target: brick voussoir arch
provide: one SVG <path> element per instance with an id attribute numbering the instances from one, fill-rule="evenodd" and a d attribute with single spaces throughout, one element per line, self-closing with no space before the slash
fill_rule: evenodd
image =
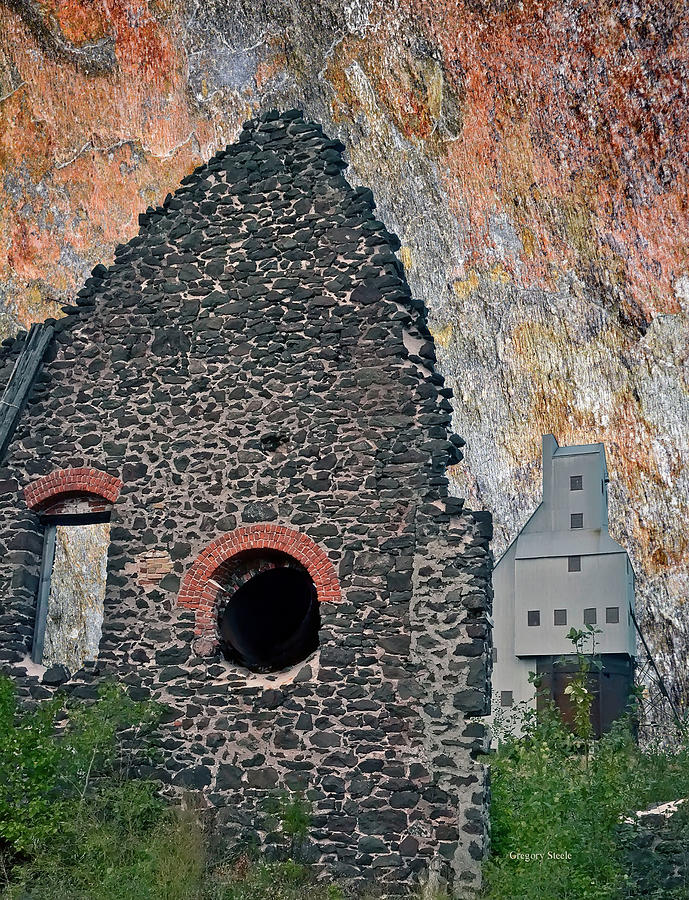
<path id="1" fill-rule="evenodd" d="M 30 509 L 36 509 L 41 506 L 47 501 L 67 494 L 82 493 L 98 496 L 112 503 L 116 502 L 123 484 L 120 479 L 105 472 L 91 467 L 76 468 L 56 470 L 30 483 L 24 490 L 24 498 L 27 505 Z"/>
<path id="2" fill-rule="evenodd" d="M 260 523 L 253 525 L 240 527 L 215 539 L 199 554 L 186 573 L 178 595 L 178 605 L 195 611 L 195 634 L 207 641 L 207 648 L 209 652 L 216 641 L 216 629 L 215 614 L 220 586 L 213 581 L 213 577 L 221 565 L 238 554 L 250 550 L 273 550 L 287 554 L 302 565 L 309 573 L 315 585 L 319 602 L 338 602 L 341 598 L 341 589 L 333 564 L 323 549 L 306 535 L 283 526 L 269 523 Z"/>

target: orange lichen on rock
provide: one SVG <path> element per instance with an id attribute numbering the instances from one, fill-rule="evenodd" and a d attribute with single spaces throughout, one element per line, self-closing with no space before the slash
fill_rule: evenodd
<path id="1" fill-rule="evenodd" d="M 201 160 L 202 147 L 213 140 L 212 128 L 192 115 L 185 94 L 185 60 L 181 49 L 149 13 L 147 4 L 105 0 L 86 16 L 83 4 L 64 1 L 45 11 L 56 18 L 67 41 L 90 41 L 107 32 L 115 38 L 116 69 L 109 75 L 90 75 L 42 50 L 23 19 L 6 9 L 0 9 L 0 32 L 21 88 L 0 105 L 0 165 L 13 175 L 24 199 L 21 205 L 8 203 L 0 221 L 0 279 L 10 284 L 6 303 L 25 327 L 36 310 L 23 307 L 26 294 L 38 280 L 64 298 L 96 262 L 106 261 L 112 246 L 136 233 L 138 212 L 159 201 Z M 97 8 L 99 20 L 108 24 L 99 30 L 94 25 Z"/>
<path id="2" fill-rule="evenodd" d="M 459 98 L 463 90 L 461 82 L 452 85 L 447 81 L 442 61 L 432 54 L 432 46 L 425 42 L 420 42 L 407 21 L 382 4 L 372 9 L 370 27 L 362 34 L 352 34 L 342 37 L 323 71 L 334 90 L 332 111 L 335 121 L 356 119 L 357 114 L 366 112 L 361 90 L 357 91 L 353 84 L 357 70 L 365 81 L 365 92 L 376 109 L 383 111 L 393 125 L 405 139 L 416 143 L 423 142 L 429 149 L 436 146 L 441 135 L 449 130 L 454 134 L 459 127 Z"/>
<path id="3" fill-rule="evenodd" d="M 538 454 L 541 433 L 552 431 L 561 443 L 605 442 L 612 476 L 611 502 L 622 540 L 638 566 L 640 603 L 669 613 L 689 591 L 685 526 L 689 513 L 689 383 L 686 364 L 689 357 L 689 152 L 689 32 L 682 4 L 560 0 L 369 0 L 365 3 L 233 4 L 228 0 L 185 7 L 168 0 L 42 0 L 42 25 L 17 1 L 0 9 L 0 287 L 4 298 L 0 326 L 6 330 L 56 312 L 96 262 L 109 261 L 114 246 L 136 233 L 138 212 L 160 203 L 181 177 L 234 137 L 240 122 L 262 106 L 299 106 L 347 145 L 351 181 L 372 187 L 385 223 L 400 233 L 401 255 L 413 290 L 427 303 L 441 367 L 454 387 L 455 425 L 468 437 L 467 466 L 452 467 L 457 491 L 495 511 L 497 545 L 513 534 L 539 491 Z"/>
<path id="4" fill-rule="evenodd" d="M 109 32 L 106 7 L 104 3 L 91 0 L 81 0 L 77 2 L 73 0 L 40 0 L 40 5 L 46 17 L 51 17 L 59 28 L 64 38 L 72 44 L 77 46 L 95 42 L 106 36 Z"/>
<path id="5" fill-rule="evenodd" d="M 682 74 L 687 68 L 687 45 L 681 25 L 670 9 L 656 15 L 650 7 L 631 19 L 602 0 L 582 8 L 555 0 L 514 5 L 480 4 L 450 0 L 406 0 L 401 4 L 440 49 L 446 75 L 463 94 L 463 129 L 460 139 L 446 145 L 447 191 L 455 200 L 460 216 L 468 204 L 471 264 L 480 265 L 491 239 L 484 224 L 496 205 L 507 211 L 517 229 L 528 229 L 541 252 L 521 254 L 521 276 L 526 283 L 547 284 L 552 273 L 573 270 L 610 293 L 631 320 L 641 325 L 659 312 L 677 312 L 671 283 L 687 266 L 686 242 L 681 239 L 689 224 L 689 179 L 685 159 L 689 116 Z"/>

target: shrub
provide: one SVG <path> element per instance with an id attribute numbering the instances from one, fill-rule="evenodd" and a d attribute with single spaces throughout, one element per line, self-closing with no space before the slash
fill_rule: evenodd
<path id="1" fill-rule="evenodd" d="M 630 873 L 619 826 L 621 817 L 657 802 L 689 796 L 689 742 L 685 731 L 678 730 L 674 750 L 640 749 L 633 740 L 630 717 L 624 717 L 598 741 L 592 741 L 579 722 L 575 734 L 565 726 L 555 705 L 546 702 L 543 711 L 521 709 L 518 714 L 522 736 L 505 734 L 496 752 L 489 756 L 492 791 L 492 853 L 485 866 L 485 896 L 493 900 L 609 900 L 636 896 L 635 877 Z M 548 854 L 571 853 L 571 859 L 549 859 Z"/>
<path id="2" fill-rule="evenodd" d="M 132 759 L 121 737 L 127 735 L 127 747 L 138 747 L 138 756 L 150 753 L 147 734 L 158 720 L 160 711 L 154 704 L 132 702 L 122 688 L 105 684 L 96 703 L 69 702 L 63 697 L 38 703 L 31 709 L 21 709 L 11 681 L 0 677 L 0 889 L 7 900 L 199 900 L 342 900 L 340 888 L 317 881 L 311 869 L 292 859 L 300 853 L 310 826 L 310 808 L 301 798 L 276 797 L 275 810 L 288 859 L 271 863 L 243 856 L 221 866 L 209 858 L 208 843 L 196 810 L 169 805 L 159 796 L 157 783 L 131 777 Z"/>
<path id="3" fill-rule="evenodd" d="M 265 805 L 269 816 L 268 821 L 271 827 L 277 828 L 277 834 L 283 845 L 279 851 L 281 858 L 298 862 L 304 861 L 308 852 L 307 842 L 311 823 L 311 804 L 299 793 L 291 795 L 284 791 L 275 796 L 269 797 Z"/>
<path id="4" fill-rule="evenodd" d="M 123 690 L 108 683 L 101 689 L 98 702 L 92 704 L 68 705 L 63 696 L 37 704 L 33 710 L 19 710 L 13 684 L 7 678 L 0 678 L 0 837 L 8 854 L 33 854 L 61 832 L 84 800 L 98 775 L 112 773 L 120 745 L 116 739 L 117 733 L 126 728 L 142 728 L 153 723 L 158 715 L 155 706 L 132 702 Z"/>
<path id="5" fill-rule="evenodd" d="M 196 900 L 204 861 L 202 833 L 186 815 L 166 806 L 157 793 L 157 783 L 129 778 L 129 768 L 133 761 L 120 738 L 124 732 L 142 754 L 148 753 L 147 733 L 156 722 L 160 711 L 154 704 L 132 702 L 123 689 L 109 683 L 103 686 L 95 703 L 69 703 L 61 696 L 26 710 L 19 707 L 11 681 L 0 679 L 0 876 L 5 882 L 4 897 L 31 896 L 32 900 L 53 900 L 57 897 L 84 900 Z"/>
<path id="6" fill-rule="evenodd" d="M 291 860 L 269 863 L 241 856 L 232 865 L 216 869 L 209 880 L 209 890 L 206 896 L 208 900 L 344 900 L 344 895 L 338 886 L 316 881 L 310 868 Z"/>
<path id="7" fill-rule="evenodd" d="M 67 900 L 198 900 L 205 862 L 203 835 L 195 817 L 165 806 L 153 793 L 151 783 L 131 781 L 123 785 L 110 788 L 81 806 L 73 820 L 66 824 L 57 841 L 42 849 L 35 857 L 14 869 L 12 881 L 5 895 L 8 899 L 30 896 L 34 900 L 53 900 L 58 897 Z"/>

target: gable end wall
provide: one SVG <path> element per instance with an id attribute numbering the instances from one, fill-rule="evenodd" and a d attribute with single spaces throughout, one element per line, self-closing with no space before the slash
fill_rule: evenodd
<path id="1" fill-rule="evenodd" d="M 346 184 L 341 146 L 295 111 L 248 122 L 238 142 L 192 174 L 164 206 L 143 215 L 140 235 L 119 249 L 113 267 L 97 267 L 67 318 L 61 320 L 0 474 L 0 588 L 0 657 L 27 699 L 46 697 L 53 689 L 25 668 L 31 645 L 43 527 L 22 493 L 29 483 L 58 469 L 87 467 L 108 473 L 123 483 L 112 512 L 104 627 L 99 656 L 64 685 L 78 696 L 92 697 L 103 675 L 116 675 L 136 697 L 160 699 L 172 709 L 162 735 L 166 791 L 200 789 L 227 839 L 271 841 L 263 801 L 276 790 L 304 791 L 313 805 L 312 854 L 316 864 L 339 876 L 407 888 L 427 869 L 453 882 L 462 897 L 477 886 L 487 827 L 485 773 L 474 757 L 485 745 L 480 716 L 487 711 L 489 692 L 490 522 L 447 495 L 446 466 L 461 456 L 447 437 L 451 410 L 419 303 L 412 300 L 395 251 L 399 242 L 374 218 L 371 192 Z M 180 587 L 197 557 L 218 538 L 239 528 L 271 524 L 302 533 L 319 547 L 337 574 L 341 599 L 321 604 L 320 650 L 297 671 L 275 678 L 246 674 L 218 657 L 196 655 L 193 611 L 177 604 Z M 6 345 L 6 367 L 19 347 Z"/>

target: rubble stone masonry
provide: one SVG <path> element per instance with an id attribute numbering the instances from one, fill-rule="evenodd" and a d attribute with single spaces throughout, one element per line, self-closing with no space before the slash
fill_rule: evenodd
<path id="1" fill-rule="evenodd" d="M 292 111 L 248 121 L 238 141 L 195 171 L 163 205 L 142 215 L 140 234 L 118 249 L 112 267 L 97 266 L 56 332 L 0 473 L 0 658 L 28 700 L 46 697 L 54 690 L 26 662 L 32 641 L 42 544 L 42 505 L 56 496 L 96 495 L 112 507 L 104 624 L 99 657 L 61 686 L 80 697 L 94 697 L 100 678 L 115 675 L 138 698 L 155 698 L 171 707 L 161 735 L 165 791 L 200 790 L 228 841 L 258 836 L 268 848 L 273 839 L 264 801 L 277 791 L 304 792 L 313 807 L 312 852 L 317 866 L 357 882 L 375 878 L 391 891 L 405 891 L 427 869 L 453 882 L 459 897 L 477 887 L 488 822 L 485 769 L 474 757 L 484 746 L 483 716 L 489 704 L 490 518 L 448 495 L 447 467 L 461 458 L 462 438 L 448 434 L 450 392 L 433 368 L 435 355 L 422 304 L 412 299 L 396 254 L 399 243 L 374 216 L 371 191 L 351 188 L 343 176 L 342 145 Z M 247 543 L 251 547 L 284 553 L 311 572 L 321 603 L 320 649 L 294 669 L 270 675 L 250 673 L 224 660 L 213 640 L 213 615 L 199 626 L 198 609 L 208 578 Z M 1 376 L 6 380 L 21 348 L 22 339 L 5 341 Z"/>

